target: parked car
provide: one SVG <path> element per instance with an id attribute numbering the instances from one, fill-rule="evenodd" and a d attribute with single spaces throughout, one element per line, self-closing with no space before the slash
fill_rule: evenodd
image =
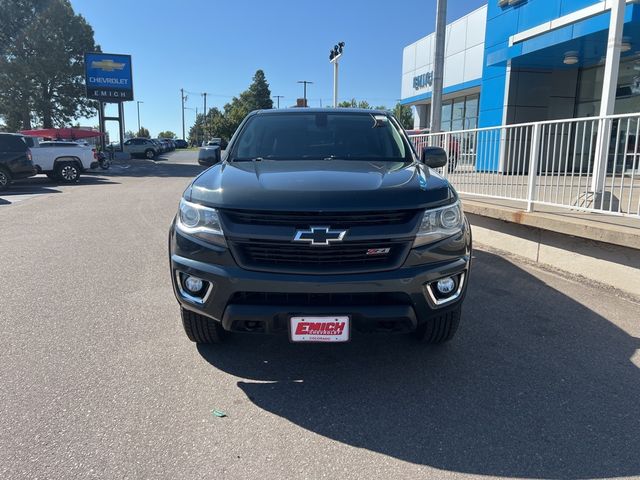
<path id="1" fill-rule="evenodd" d="M 182 139 L 176 139 L 175 142 L 176 148 L 181 149 L 186 148 L 190 147 L 189 146 L 188 142 Z"/>
<path id="2" fill-rule="evenodd" d="M 25 178 L 36 175 L 37 172 L 32 160 L 32 153 L 24 136 L 19 134 L 4 133 L 0 133 L 0 191 L 6 190 L 15 179 Z"/>
<path id="3" fill-rule="evenodd" d="M 196 177 L 184 192 L 170 230 L 169 251 L 171 278 L 187 336 L 197 343 L 220 343 L 226 332 L 281 333 L 294 342 L 344 342 L 357 332 L 410 332 L 426 343 L 441 343 L 453 339 L 461 318 L 461 309 L 468 283 L 472 248 L 470 226 L 463 213 L 459 196 L 447 180 L 431 169 L 447 165 L 446 153 L 442 148 L 426 147 L 417 153 L 391 112 L 359 109 L 276 109 L 251 112 L 242 122 L 219 163 Z"/>
<path id="4" fill-rule="evenodd" d="M 142 156 L 148 159 L 154 159 L 160 152 L 159 146 L 155 142 L 150 139 L 144 138 L 133 138 L 124 142 L 123 147 L 124 152 L 131 154 L 131 156 Z"/>
<path id="5" fill-rule="evenodd" d="M 97 152 L 94 148 L 73 142 L 63 141 L 50 141 L 38 142 L 37 138 L 33 137 L 26 137 L 31 144 L 31 150 L 33 157 L 33 161 L 38 173 L 45 173 L 49 178 L 68 183 L 73 183 L 78 181 L 82 173 L 99 166 Z"/>
<path id="6" fill-rule="evenodd" d="M 221 150 L 225 150 L 227 147 L 227 141 L 221 138 L 213 138 L 208 141 L 203 141 L 202 146 L 220 146 Z"/>

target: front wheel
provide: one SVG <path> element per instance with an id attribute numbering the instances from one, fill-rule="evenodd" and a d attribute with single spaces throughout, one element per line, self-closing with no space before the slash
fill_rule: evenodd
<path id="1" fill-rule="evenodd" d="M 415 335 L 421 341 L 428 344 L 441 344 L 450 341 L 455 335 L 459 325 L 461 316 L 461 304 L 454 309 L 447 312 L 441 315 L 430 319 L 416 330 Z"/>
<path id="2" fill-rule="evenodd" d="M 221 343 L 224 338 L 225 332 L 221 325 L 218 321 L 209 318 L 191 311 L 181 308 L 181 314 L 185 332 L 189 339 L 193 342 L 201 344 L 212 344 Z"/>
<path id="3" fill-rule="evenodd" d="M 0 170 L 0 191 L 2 191 L 7 190 L 11 182 L 11 177 L 9 173 L 1 169 Z"/>
<path id="4" fill-rule="evenodd" d="M 79 180 L 80 176 L 80 170 L 78 166 L 75 162 L 61 162 L 56 165 L 55 170 L 55 174 L 58 179 L 65 183 L 75 183 Z"/>
<path id="5" fill-rule="evenodd" d="M 151 149 L 147 149 L 145 152 L 145 157 L 148 159 L 152 159 L 156 156 L 155 151 Z"/>

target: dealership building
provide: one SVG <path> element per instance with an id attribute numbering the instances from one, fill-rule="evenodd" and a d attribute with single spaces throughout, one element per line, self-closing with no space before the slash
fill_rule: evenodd
<path id="1" fill-rule="evenodd" d="M 488 4 L 449 24 L 446 30 L 446 40 L 442 113 L 442 130 L 448 131 L 568 118 L 599 116 L 612 2 L 603 0 L 489 0 Z M 429 128 L 435 42 L 433 33 L 404 48 L 403 55 L 401 103 L 415 107 L 414 128 Z M 640 112 L 640 0 L 628 0 L 625 7 L 621 55 L 615 98 L 614 114 Z"/>

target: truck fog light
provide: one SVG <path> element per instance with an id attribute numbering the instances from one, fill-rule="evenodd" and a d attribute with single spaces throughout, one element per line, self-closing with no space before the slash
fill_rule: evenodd
<path id="1" fill-rule="evenodd" d="M 437 281 L 436 286 L 438 292 L 444 295 L 450 294 L 455 288 L 456 284 L 454 278 L 448 277 Z"/>
<path id="2" fill-rule="evenodd" d="M 197 293 L 201 291 L 203 287 L 203 281 L 198 278 L 193 276 L 187 275 L 184 280 L 184 285 L 187 290 L 192 293 Z"/>

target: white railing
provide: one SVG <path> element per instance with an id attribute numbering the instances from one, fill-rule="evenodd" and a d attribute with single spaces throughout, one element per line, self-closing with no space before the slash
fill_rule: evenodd
<path id="1" fill-rule="evenodd" d="M 441 146 L 448 152 L 449 164 L 440 172 L 463 194 L 526 202 L 526 210 L 531 211 L 536 204 L 621 215 L 640 216 L 640 113 L 634 114 L 529 123 L 441 133 L 414 135 L 410 137 L 419 153 L 423 146 Z"/>

